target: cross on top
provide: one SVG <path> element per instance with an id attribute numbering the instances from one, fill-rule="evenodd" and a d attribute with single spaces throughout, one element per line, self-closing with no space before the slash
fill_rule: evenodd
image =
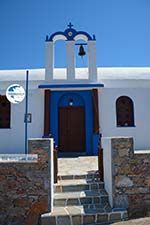
<path id="1" fill-rule="evenodd" d="M 70 29 L 74 26 L 71 24 L 71 21 L 68 25 L 68 26 Z"/>

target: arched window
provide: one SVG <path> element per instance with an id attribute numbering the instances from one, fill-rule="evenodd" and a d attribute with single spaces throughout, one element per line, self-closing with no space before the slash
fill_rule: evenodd
<path id="1" fill-rule="evenodd" d="M 134 110 L 133 103 L 132 99 L 126 96 L 123 96 L 119 97 L 116 101 L 116 112 L 117 122 L 117 126 L 124 126 L 122 127 L 134 126 Z"/>
<path id="2" fill-rule="evenodd" d="M 0 96 L 0 128 L 10 128 L 10 103 L 7 99 L 6 96 Z"/>

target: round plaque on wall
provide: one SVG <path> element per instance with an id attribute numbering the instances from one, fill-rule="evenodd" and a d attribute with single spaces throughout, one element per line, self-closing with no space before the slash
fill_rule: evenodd
<path id="1" fill-rule="evenodd" d="M 24 100 L 25 96 L 25 91 L 23 87 L 18 84 L 13 84 L 9 86 L 6 91 L 6 96 L 9 101 L 14 104 L 18 104 Z"/>

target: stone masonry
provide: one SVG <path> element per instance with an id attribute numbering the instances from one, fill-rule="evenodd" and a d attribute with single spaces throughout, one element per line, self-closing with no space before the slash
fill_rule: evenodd
<path id="1" fill-rule="evenodd" d="M 104 182 L 100 180 L 98 169 L 98 156 L 81 156 L 69 158 L 65 157 L 58 159 L 58 182 L 54 186 L 54 204 L 53 211 L 49 213 L 46 213 L 41 216 L 41 225 L 99 225 L 110 224 L 117 221 L 126 220 L 128 217 L 126 210 L 113 210 L 110 206 L 109 202 L 108 195 L 104 188 Z"/>
<path id="2" fill-rule="evenodd" d="M 48 198 L 49 194 L 50 186 L 50 170 L 49 166 L 50 156 L 50 145 L 51 139 L 30 139 L 29 142 L 29 152 L 38 155 L 38 162 L 32 162 L 29 161 L 25 162 L 10 162 L 0 163 L 0 225 L 37 225 L 39 218 L 42 213 L 50 211 L 51 205 L 50 198 Z"/>
<path id="3" fill-rule="evenodd" d="M 113 198 L 113 206 L 117 208 L 127 208 L 129 213 L 129 217 L 134 218 L 145 216 L 149 215 L 150 211 L 150 151 L 140 151 L 134 152 L 133 145 L 133 138 L 128 138 L 111 138 L 112 158 L 112 178 L 113 184 L 112 182 Z"/>

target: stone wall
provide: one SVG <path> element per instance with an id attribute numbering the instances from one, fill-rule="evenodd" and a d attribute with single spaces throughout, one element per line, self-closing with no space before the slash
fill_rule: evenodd
<path id="1" fill-rule="evenodd" d="M 23 162 L 1 162 L 0 165 L 0 225 L 37 225 L 39 218 L 42 213 L 50 211 L 52 203 L 51 198 L 51 194 L 49 191 L 51 188 L 51 182 L 53 182 L 53 177 L 51 177 L 51 166 L 50 161 L 52 148 L 50 152 L 50 146 L 52 146 L 53 139 L 30 139 L 29 142 L 29 153 L 36 154 L 38 155 L 38 161 L 36 162 L 29 161 Z"/>
<path id="2" fill-rule="evenodd" d="M 134 152 L 133 143 L 133 138 L 129 138 L 125 137 L 125 138 L 110 138 L 111 146 L 111 154 L 112 176 L 112 200 L 114 208 L 127 208 L 129 213 L 129 217 L 138 217 L 145 216 L 149 215 L 150 211 L 150 151 L 140 151 Z"/>

